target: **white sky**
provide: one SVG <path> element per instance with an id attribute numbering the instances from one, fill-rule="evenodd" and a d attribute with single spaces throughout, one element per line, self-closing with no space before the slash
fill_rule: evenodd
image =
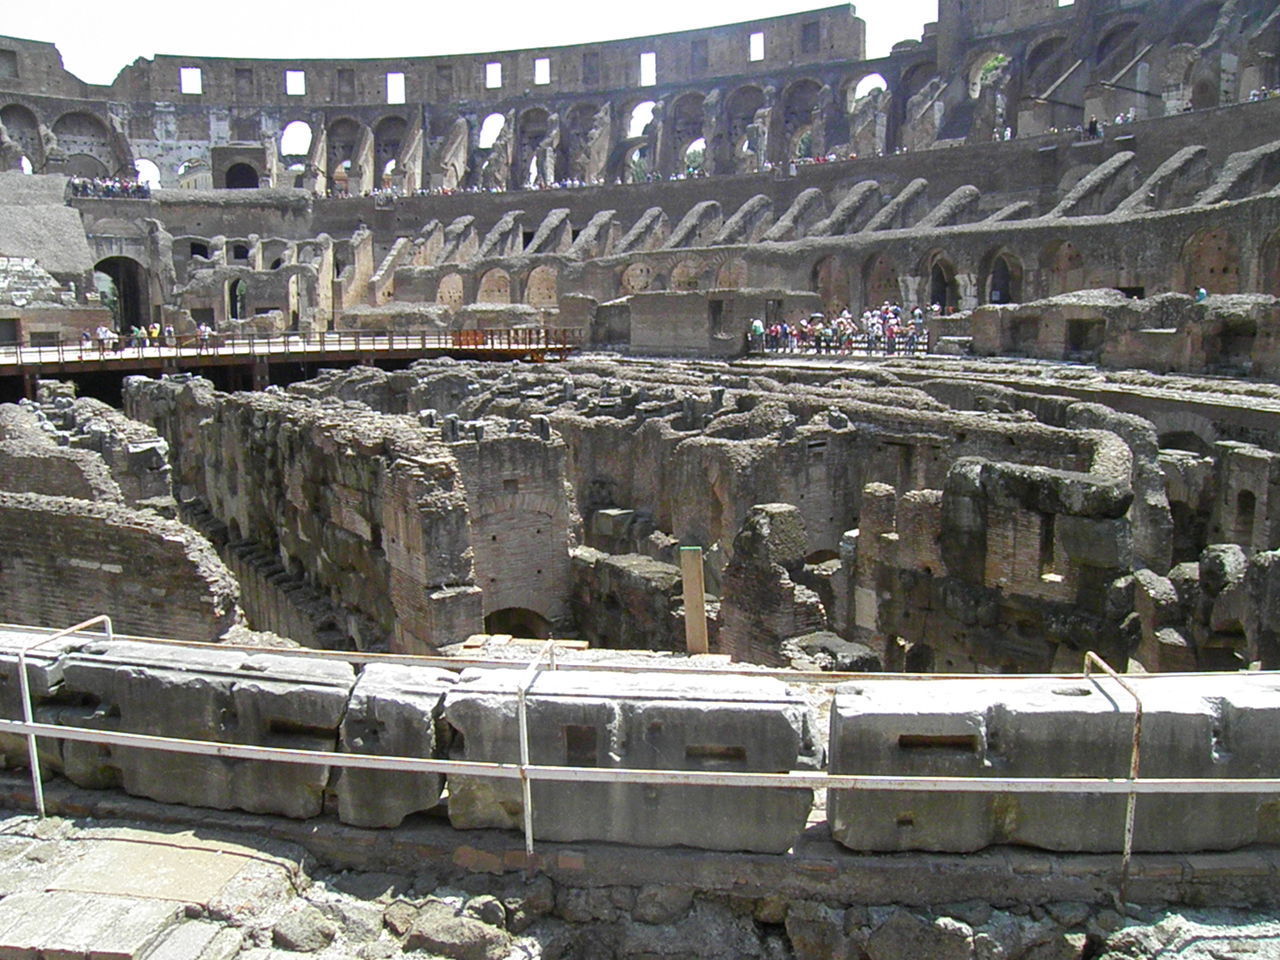
<path id="1" fill-rule="evenodd" d="M 490 0 L 487 4 L 425 0 L 371 4 L 318 0 L 306 3 L 224 2 L 198 4 L 185 0 L 112 6 L 86 0 L 47 2 L 5 2 L 0 34 L 57 43 L 68 69 L 86 82 L 108 84 L 128 62 L 160 53 L 237 57 L 307 58 L 424 56 L 483 52 L 618 39 L 762 18 L 834 5 L 822 0 L 644 0 L 640 2 L 538 2 L 534 0 Z M 856 4 L 858 15 L 868 23 L 867 56 L 884 56 L 898 40 L 919 39 L 923 23 L 937 19 L 937 0 L 864 0 Z"/>

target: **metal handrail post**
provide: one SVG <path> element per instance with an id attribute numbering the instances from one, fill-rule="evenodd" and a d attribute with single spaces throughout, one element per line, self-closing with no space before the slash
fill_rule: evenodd
<path id="1" fill-rule="evenodd" d="M 1143 704 L 1135 688 L 1124 680 L 1115 670 L 1093 651 L 1087 651 L 1084 660 L 1084 677 L 1091 677 L 1091 666 L 1097 665 L 1134 699 L 1135 707 L 1129 773 L 1130 786 L 1139 779 L 1140 763 L 1140 745 L 1143 715 Z M 1119 901 L 1123 904 L 1127 887 L 1131 860 L 1136 812 L 1136 793 L 1131 789 L 1127 795 L 1119 891 Z"/>
<path id="2" fill-rule="evenodd" d="M 27 672 L 27 654 L 41 646 L 73 633 L 78 632 L 98 623 L 104 623 L 108 640 L 113 639 L 113 630 L 110 617 L 106 615 L 100 615 L 42 639 L 33 644 L 20 647 L 18 653 L 18 663 L 19 679 L 23 710 L 24 723 L 32 724 L 34 720 L 29 678 Z M 26 736 L 33 788 L 39 817 L 43 819 L 46 815 L 46 811 L 40 767 L 36 734 L 29 732 Z"/>
<path id="3" fill-rule="evenodd" d="M 549 651 L 554 649 L 554 641 L 549 639 L 532 661 L 521 678 L 517 693 L 519 737 L 519 768 L 522 788 L 523 823 L 527 861 L 531 865 L 534 854 L 534 835 L 532 790 L 528 770 L 530 764 L 527 710 L 527 692 L 535 681 L 541 668 L 542 661 Z"/>

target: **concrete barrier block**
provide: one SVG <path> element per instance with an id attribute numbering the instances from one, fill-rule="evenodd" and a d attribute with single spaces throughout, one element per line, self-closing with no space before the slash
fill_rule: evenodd
<path id="1" fill-rule="evenodd" d="M 927 776 L 1125 778 L 1130 770 L 1134 701 L 1114 680 L 1097 675 L 1087 680 L 1077 677 L 932 680 L 870 680 L 839 687 L 831 714 L 831 772 Z M 1062 851 L 1110 852 L 1122 849 L 1126 800 L 1123 795 L 1031 793 L 977 795 L 902 791 L 883 792 L 832 790 L 827 804 L 834 839 L 852 849 L 970 851 L 995 843 L 1015 843 Z M 1259 684 L 1255 677 L 1129 677 L 1144 702 L 1140 776 L 1148 778 L 1205 778 L 1274 776 L 1280 767 L 1275 720 L 1280 716 L 1280 685 Z M 1134 850 L 1167 852 L 1235 848 L 1269 836 L 1271 817 L 1264 798 L 1251 795 L 1172 794 L 1139 797 L 1135 814 Z"/>
<path id="2" fill-rule="evenodd" d="M 340 730 L 340 749 L 345 752 L 418 757 L 437 757 L 436 727 L 445 691 L 453 684 L 456 674 L 439 669 L 391 664 L 371 664 L 364 667 L 354 687 Z M 444 778 L 436 774 L 348 769 L 337 772 L 335 789 L 341 821 L 362 827 L 395 827 L 410 813 L 432 809 L 439 801 Z"/>
<path id="3" fill-rule="evenodd" d="M 53 700 L 41 710 L 54 721 L 97 728 L 219 742 L 320 750 L 336 750 L 339 725 L 355 678 L 351 666 L 343 662 L 211 648 L 189 648 L 121 641 L 90 644 L 64 657 L 62 682 Z M 304 818 L 320 814 L 329 775 L 328 765 L 300 765 L 178 754 L 134 748 L 109 747 L 66 741 L 60 749 L 65 776 L 81 786 L 100 787 L 120 784 L 129 793 L 163 801 Z"/>
<path id="4" fill-rule="evenodd" d="M 784 772 L 817 760 L 808 707 L 779 681 L 768 678 L 647 675 L 608 672 L 546 671 L 539 675 L 527 699 L 531 762 L 550 765 Z M 780 852 L 789 848 L 803 829 L 813 799 L 811 790 L 544 782 L 533 785 L 535 837 L 558 841 L 600 840 L 652 846 L 682 845 L 710 849 Z M 461 734 L 462 758 L 514 763 L 519 757 L 517 690 L 522 670 L 468 670 L 445 698 L 445 719 Z M 493 826 L 519 829 L 522 806 L 519 782 L 450 777 L 450 820 L 458 828 Z"/>

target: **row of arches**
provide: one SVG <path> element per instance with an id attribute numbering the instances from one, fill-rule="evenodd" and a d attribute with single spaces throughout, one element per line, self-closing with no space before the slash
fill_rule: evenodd
<path id="1" fill-rule="evenodd" d="M 467 296 L 467 283 L 461 273 L 449 273 L 442 277 L 437 285 L 436 302 L 455 309 L 468 303 L 500 304 L 523 303 L 537 308 L 548 309 L 558 307 L 558 269 L 544 263 L 534 268 L 521 280 L 503 268 L 492 268 L 481 275 L 476 282 L 473 295 Z"/>
<path id="2" fill-rule="evenodd" d="M 12 146 L 9 151 L 13 158 L 11 166 L 26 172 L 44 172 L 51 153 L 56 149 L 64 159 L 62 170 L 73 176 L 98 177 L 119 173 L 120 162 L 109 127 L 103 119 L 91 113 L 77 110 L 63 113 L 47 129 L 43 126 L 34 111 L 20 103 L 9 103 L 0 108 L 0 121 Z"/>

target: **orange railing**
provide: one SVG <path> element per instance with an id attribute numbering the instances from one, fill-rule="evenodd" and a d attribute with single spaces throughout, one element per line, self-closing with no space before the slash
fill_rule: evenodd
<path id="1" fill-rule="evenodd" d="M 363 353 L 461 350 L 544 353 L 564 353 L 579 348 L 583 342 L 582 328 L 527 328 L 505 329 L 488 328 L 471 330 L 418 332 L 354 331 L 331 331 L 307 333 L 210 335 L 206 338 L 189 335 L 148 339 L 119 338 L 113 342 L 86 340 L 39 345 L 23 344 L 0 344 L 0 364 L 29 365 L 99 361 L 136 361 L 140 359 L 219 357 L 269 358 L 299 354 Z"/>

